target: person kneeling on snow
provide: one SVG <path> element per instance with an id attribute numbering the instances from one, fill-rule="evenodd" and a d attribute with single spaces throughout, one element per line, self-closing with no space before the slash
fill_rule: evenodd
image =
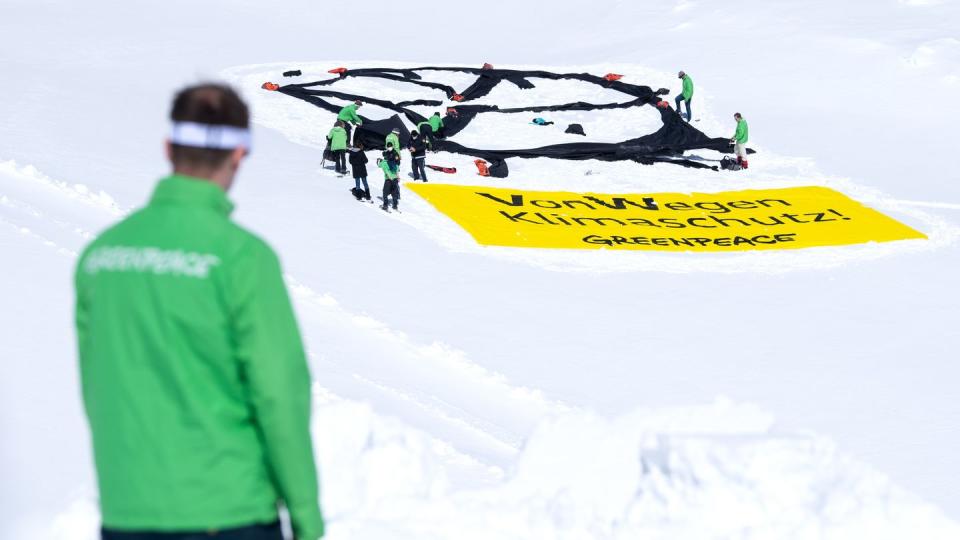
<path id="1" fill-rule="evenodd" d="M 350 148 L 350 153 L 349 160 L 356 185 L 354 193 L 358 200 L 363 199 L 370 200 L 371 196 L 367 180 L 367 176 L 366 163 L 369 161 L 364 152 L 364 147 L 362 142 L 357 142 L 355 146 Z M 361 181 L 364 186 L 361 191 Z"/>
<path id="2" fill-rule="evenodd" d="M 423 182 L 427 182 L 427 176 L 425 171 L 426 141 L 424 136 L 414 129 L 411 134 L 409 150 L 412 158 L 412 172 L 414 181 L 423 179 Z"/>
<path id="3" fill-rule="evenodd" d="M 443 139 L 444 137 L 444 126 L 442 118 L 439 112 L 435 112 L 428 120 L 432 128 L 431 138 L 432 137 Z"/>
<path id="4" fill-rule="evenodd" d="M 392 208 L 397 211 L 400 196 L 399 189 L 399 182 L 397 169 L 393 167 L 387 159 L 379 158 L 377 162 L 378 167 L 383 171 L 384 175 L 383 193 L 382 195 L 383 203 L 381 209 L 388 210 L 388 197 L 392 195 L 393 199 Z"/>
<path id="5" fill-rule="evenodd" d="M 347 147 L 347 135 L 342 121 L 337 121 L 335 125 L 328 134 L 327 138 L 330 142 L 330 147 L 334 156 L 336 172 L 339 174 L 347 174 L 345 155 Z"/>
<path id="6" fill-rule="evenodd" d="M 431 125 L 427 119 L 417 124 L 415 133 L 418 133 L 423 140 L 427 148 L 427 149 L 433 150 L 433 129 Z"/>
<path id="7" fill-rule="evenodd" d="M 743 169 L 748 168 L 747 154 L 745 145 L 748 141 L 748 125 L 746 121 L 738 111 L 734 116 L 737 123 L 737 127 L 731 141 L 734 145 L 734 151 L 737 157 L 739 163 Z"/>

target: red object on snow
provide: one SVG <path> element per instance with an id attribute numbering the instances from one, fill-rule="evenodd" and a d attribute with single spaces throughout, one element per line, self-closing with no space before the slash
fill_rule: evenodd
<path id="1" fill-rule="evenodd" d="M 338 67 L 327 71 L 329 72 L 327 73 L 336 74 L 341 74 L 341 75 L 346 72 L 347 72 L 347 68 L 343 67 Z"/>
<path id="2" fill-rule="evenodd" d="M 436 171 L 452 174 L 456 173 L 457 169 L 454 167 L 446 167 L 428 164 L 426 167 Z"/>
<path id="3" fill-rule="evenodd" d="M 452 107 L 448 107 L 446 111 L 446 114 L 450 116 L 456 117 L 460 116 L 456 108 Z"/>
<path id="4" fill-rule="evenodd" d="M 270 82 L 266 82 L 260 87 L 263 89 L 270 91 L 275 91 L 279 89 L 279 85 L 275 83 Z"/>
<path id="5" fill-rule="evenodd" d="M 457 93 L 455 93 L 451 98 L 451 100 L 459 102 L 463 101 L 464 97 L 461 95 Z"/>
<path id="6" fill-rule="evenodd" d="M 494 69 L 494 66 L 492 64 L 488 63 L 484 63 L 481 69 L 488 70 Z"/>
<path id="7" fill-rule="evenodd" d="M 622 79 L 623 75 L 619 74 L 611 73 L 607 73 L 603 78 L 608 81 L 616 81 Z"/>
<path id="8" fill-rule="evenodd" d="M 474 162 L 478 169 L 478 174 L 481 176 L 490 176 L 487 164 L 484 160 L 478 159 L 474 161 Z"/>
<path id="9" fill-rule="evenodd" d="M 656 104 L 657 108 L 664 109 L 669 108 L 669 104 L 667 101 L 661 100 Z"/>

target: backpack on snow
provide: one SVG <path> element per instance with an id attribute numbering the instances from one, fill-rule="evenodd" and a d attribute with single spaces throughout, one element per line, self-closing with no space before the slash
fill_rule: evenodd
<path id="1" fill-rule="evenodd" d="M 731 170 L 735 171 L 743 169 L 742 168 L 737 159 L 727 156 L 721 159 L 720 166 L 721 170 Z"/>

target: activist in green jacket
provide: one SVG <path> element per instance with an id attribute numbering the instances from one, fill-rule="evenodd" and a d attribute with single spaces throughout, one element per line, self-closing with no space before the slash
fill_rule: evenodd
<path id="1" fill-rule="evenodd" d="M 732 138 L 735 143 L 742 144 L 748 142 L 749 131 L 747 122 L 738 112 L 735 116 L 737 123 L 735 132 Z"/>
<path id="2" fill-rule="evenodd" d="M 682 77 L 682 95 L 683 99 L 688 101 L 692 98 L 694 89 L 693 82 L 690 76 L 684 73 Z"/>
<path id="3" fill-rule="evenodd" d="M 747 153 L 746 144 L 749 138 L 748 125 L 746 121 L 739 112 L 733 114 L 737 124 L 735 132 L 731 140 L 734 144 L 734 151 L 742 168 L 748 168 Z"/>
<path id="4" fill-rule="evenodd" d="M 331 151 L 346 150 L 347 148 L 347 142 L 348 138 L 346 130 L 342 127 L 338 126 L 334 126 L 327 135 L 327 137 L 331 142 Z"/>
<path id="5" fill-rule="evenodd" d="M 399 155 L 401 150 L 399 135 L 395 132 L 390 132 L 385 138 L 385 142 L 384 144 L 386 149 L 387 144 L 392 144 L 394 149 Z"/>
<path id="6" fill-rule="evenodd" d="M 692 118 L 691 102 L 693 94 L 693 80 L 683 71 L 679 71 L 678 76 L 682 81 L 682 92 L 675 97 L 676 111 L 689 122 Z M 686 106 L 686 111 L 685 115 L 681 111 L 681 107 L 684 103 Z"/>
<path id="7" fill-rule="evenodd" d="M 316 540 L 324 529 L 318 501 L 318 485 L 309 429 L 310 381 L 303 348 L 277 256 L 265 242 L 229 220 L 232 206 L 221 187 L 207 180 L 174 174 L 160 181 L 148 205 L 100 235 L 80 255 L 76 275 L 76 315 L 83 397 L 92 432 L 104 527 L 126 530 L 172 531 L 221 529 L 277 520 L 279 499 L 286 502 L 298 540 Z"/>
<path id="8" fill-rule="evenodd" d="M 439 113 L 434 113 L 428 120 L 431 126 L 434 133 L 438 133 L 443 126 L 443 122 L 441 117 Z"/>
<path id="9" fill-rule="evenodd" d="M 341 109 L 338 114 L 338 120 L 345 122 L 349 122 L 358 125 L 362 125 L 362 121 L 358 115 L 356 110 L 361 106 L 357 103 L 353 103 L 346 106 Z"/>
<path id="10" fill-rule="evenodd" d="M 91 431 L 98 482 L 103 537 L 132 532 L 153 538 L 205 535 L 225 528 L 252 539 L 281 534 L 277 506 L 286 505 L 297 540 L 316 540 L 324 533 L 310 430 L 310 381 L 303 346 L 276 255 L 266 243 L 229 220 L 232 205 L 225 195 L 250 148 L 249 111 L 234 89 L 218 84 L 203 84 L 178 91 L 171 110 L 172 127 L 165 149 L 176 173 L 159 182 L 148 204 L 98 236 L 79 256 L 75 276 L 77 330 L 82 396 Z"/>
<path id="11" fill-rule="evenodd" d="M 388 161 L 385 159 L 378 159 L 377 162 L 378 167 L 384 172 L 384 180 L 394 180 L 398 179 L 398 171 L 394 171 L 390 166 Z"/>

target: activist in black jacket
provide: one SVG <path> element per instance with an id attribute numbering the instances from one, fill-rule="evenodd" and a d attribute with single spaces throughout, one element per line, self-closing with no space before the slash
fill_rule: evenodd
<path id="1" fill-rule="evenodd" d="M 353 176 L 355 180 L 356 186 L 353 192 L 358 199 L 363 198 L 370 201 L 370 192 L 367 181 L 367 174 L 366 163 L 369 161 L 365 154 L 362 142 L 358 142 L 355 146 L 350 148 L 349 157 L 349 162 L 352 168 Z M 361 189 L 361 182 L 363 187 Z"/>
<path id="2" fill-rule="evenodd" d="M 420 134 L 415 130 L 411 132 L 411 136 L 408 147 L 411 153 L 412 161 L 411 159 L 413 179 L 427 182 L 427 178 L 424 165 L 425 161 L 427 146 L 427 140 L 425 136 Z"/>

